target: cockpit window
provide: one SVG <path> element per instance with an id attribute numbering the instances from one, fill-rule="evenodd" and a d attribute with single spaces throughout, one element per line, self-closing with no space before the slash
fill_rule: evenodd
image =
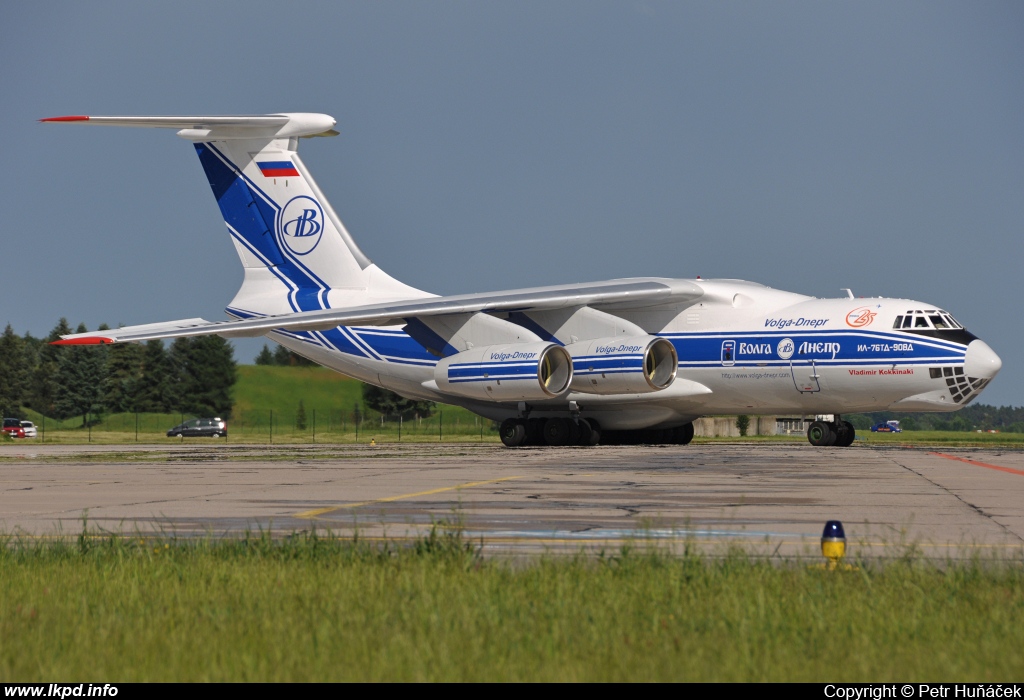
<path id="1" fill-rule="evenodd" d="M 963 326 L 956 321 L 951 315 L 940 309 L 929 309 L 923 310 L 909 310 L 903 315 L 897 316 L 893 328 L 908 329 L 963 330 Z"/>
<path id="2" fill-rule="evenodd" d="M 947 322 L 950 328 L 959 329 L 964 327 L 958 322 L 948 313 L 942 312 L 943 317 Z"/>

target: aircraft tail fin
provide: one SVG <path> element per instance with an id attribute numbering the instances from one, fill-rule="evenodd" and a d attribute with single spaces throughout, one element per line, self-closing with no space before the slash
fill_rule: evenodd
<path id="1" fill-rule="evenodd" d="M 179 129 L 178 135 L 193 143 L 245 271 L 244 283 L 227 309 L 232 315 L 243 317 L 353 306 L 380 300 L 417 298 L 427 295 L 386 275 L 360 250 L 298 156 L 299 138 L 336 135 L 334 119 L 326 114 L 284 113 L 265 115 L 208 116 L 68 116 L 40 120 L 44 122 L 67 122 L 96 125 Z"/>

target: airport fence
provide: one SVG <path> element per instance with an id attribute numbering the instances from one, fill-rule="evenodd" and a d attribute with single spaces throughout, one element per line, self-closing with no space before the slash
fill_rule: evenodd
<path id="1" fill-rule="evenodd" d="M 499 441 L 498 424 L 459 408 L 446 406 L 426 417 L 385 414 L 370 410 L 356 411 L 317 407 L 303 410 L 267 408 L 235 410 L 227 422 L 227 442 L 274 444 L 328 443 L 349 444 L 416 442 L 478 442 Z M 168 438 L 166 432 L 191 419 L 209 417 L 186 412 L 170 413 L 131 412 L 108 414 L 89 414 L 59 421 L 36 413 L 26 416 L 36 424 L 37 437 L 31 440 L 43 443 L 145 443 L 192 440 L 189 438 Z"/>

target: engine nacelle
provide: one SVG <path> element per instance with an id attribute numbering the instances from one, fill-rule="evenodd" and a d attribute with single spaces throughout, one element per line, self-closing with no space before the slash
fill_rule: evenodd
<path id="1" fill-rule="evenodd" d="M 541 342 L 504 344 L 471 349 L 443 359 L 436 364 L 434 372 L 436 384 L 441 391 L 470 398 L 494 401 L 512 401 L 541 400 L 556 397 L 567 390 L 572 379 L 573 366 L 571 356 L 561 345 Z"/>
<path id="2" fill-rule="evenodd" d="M 636 337 L 618 337 L 590 340 L 565 346 L 573 361 L 573 373 L 571 389 L 578 392 L 605 395 L 643 393 L 663 390 L 671 385 L 677 374 L 678 356 L 673 344 L 667 339 L 649 335 Z"/>

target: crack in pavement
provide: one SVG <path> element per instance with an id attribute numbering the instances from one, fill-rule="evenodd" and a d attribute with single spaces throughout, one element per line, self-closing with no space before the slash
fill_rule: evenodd
<path id="1" fill-rule="evenodd" d="M 886 455 L 894 464 L 916 475 L 954 498 L 983 517 L 987 519 L 1003 531 L 1024 544 L 1024 538 L 1015 532 L 978 506 L 966 500 L 941 484 L 935 481 L 913 468 L 900 462 L 894 457 Z"/>

